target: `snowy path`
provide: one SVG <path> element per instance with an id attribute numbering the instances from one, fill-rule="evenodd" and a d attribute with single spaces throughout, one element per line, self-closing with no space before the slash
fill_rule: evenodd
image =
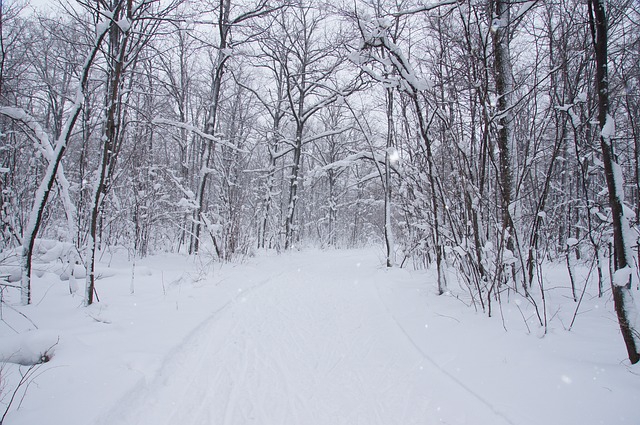
<path id="1" fill-rule="evenodd" d="M 263 280 L 248 291 L 242 292 L 197 329 L 165 363 L 158 375 L 142 383 L 104 418 L 104 423 L 149 425 L 182 424 L 240 425 L 245 424 L 277 425 L 400 424 L 502 424 L 510 422 L 487 401 L 476 396 L 461 383 L 438 367 L 397 322 L 380 295 L 379 286 L 385 274 L 380 272 L 377 258 L 363 258 L 352 252 L 321 253 L 324 258 L 316 263 L 311 256 L 287 258 L 288 264 L 282 269 L 268 268 Z"/>

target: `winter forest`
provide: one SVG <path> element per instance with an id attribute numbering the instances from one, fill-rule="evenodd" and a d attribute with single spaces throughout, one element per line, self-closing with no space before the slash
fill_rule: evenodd
<path id="1" fill-rule="evenodd" d="M 28 316 L 38 281 L 52 275 L 88 312 L 106 290 L 98 265 L 109 252 L 124 252 L 130 268 L 152 255 L 179 254 L 213 264 L 240 264 L 262 252 L 289 253 L 309 249 L 343 251 L 378 246 L 385 268 L 429 272 L 435 293 L 447 295 L 453 288 L 480 317 L 504 317 L 502 310 L 518 296 L 531 312 L 527 324 L 545 334 L 556 313 L 548 303 L 558 286 L 546 274 L 562 271 L 563 296 L 578 315 L 585 294 L 603 303 L 616 321 L 615 340 L 632 364 L 640 361 L 640 318 L 637 311 L 640 196 L 640 3 L 632 0 L 419 0 L 207 0 L 57 0 L 41 6 L 22 0 L 3 0 L 0 15 L 0 269 L 3 308 Z"/>

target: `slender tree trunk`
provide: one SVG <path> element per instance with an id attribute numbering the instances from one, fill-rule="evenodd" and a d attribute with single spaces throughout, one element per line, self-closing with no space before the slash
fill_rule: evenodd
<path id="1" fill-rule="evenodd" d="M 513 252 L 513 227 L 510 209 L 512 201 L 513 179 L 511 163 L 511 158 L 513 130 L 512 100 L 513 84 L 509 44 L 510 40 L 509 31 L 510 8 L 507 0 L 494 0 L 494 18 L 492 24 L 492 38 L 494 53 L 494 69 L 496 92 L 498 97 L 497 106 L 497 141 L 499 161 L 502 225 L 499 248 L 502 253 L 505 247 Z M 498 268 L 502 271 L 502 265 L 498 263 Z"/>
<path id="2" fill-rule="evenodd" d="M 265 248 L 267 231 L 269 226 L 269 218 L 273 204 L 273 194 L 275 189 L 276 179 L 276 165 L 278 150 L 278 141 L 280 133 L 280 124 L 282 117 L 281 107 L 280 106 L 283 100 L 281 90 L 279 90 L 278 101 L 278 105 L 273 115 L 272 138 L 268 148 L 269 158 L 269 166 L 267 174 L 265 191 L 263 216 L 262 225 L 262 232 L 259 241 L 259 248 Z"/>
<path id="3" fill-rule="evenodd" d="M 433 216 L 433 224 L 432 228 L 434 245 L 436 256 L 436 262 L 438 293 L 441 295 L 445 292 L 446 284 L 443 267 L 443 249 L 441 241 L 441 233 L 439 219 L 439 203 L 437 195 L 437 179 L 434 161 L 433 160 L 432 143 L 429 137 L 427 126 L 424 119 L 423 112 L 418 99 L 418 93 L 414 92 L 411 95 L 418 119 L 420 132 L 421 137 L 426 149 L 427 163 L 427 172 L 431 193 L 430 197 Z"/>
<path id="4" fill-rule="evenodd" d="M 68 118 L 55 144 L 47 169 L 35 195 L 34 201 L 22 241 L 21 264 L 21 303 L 26 305 L 31 303 L 31 277 L 33 248 L 42 221 L 42 217 L 52 188 L 73 129 L 81 112 L 87 87 L 89 72 L 106 32 L 105 30 L 97 34 L 94 46 L 84 62 L 78 90 Z"/>
<path id="5" fill-rule="evenodd" d="M 386 111 L 387 119 L 387 133 L 386 140 L 385 163 L 384 196 L 384 212 L 385 216 L 384 233 L 386 253 L 386 267 L 393 267 L 395 261 L 394 256 L 394 242 L 391 215 L 392 200 L 391 183 L 391 162 L 390 157 L 393 144 L 393 133 L 394 129 L 393 110 L 393 101 L 394 99 L 393 88 L 387 88 L 386 93 L 387 107 Z"/>
<path id="6" fill-rule="evenodd" d="M 590 21 L 596 56 L 596 84 L 598 96 L 598 118 L 601 131 L 600 142 L 608 191 L 613 224 L 614 276 L 612 283 L 612 289 L 615 308 L 630 362 L 634 364 L 640 362 L 640 355 L 638 342 L 640 329 L 636 328 L 637 324 L 630 321 L 630 313 L 635 307 L 631 286 L 633 262 L 630 237 L 629 221 L 625 214 L 623 207 L 624 194 L 621 167 L 617 164 L 612 143 L 614 132 L 614 120 L 609 114 L 608 58 L 608 20 L 604 0 L 589 0 Z"/>
<path id="7" fill-rule="evenodd" d="M 261 233 L 258 246 L 260 248 L 265 248 L 267 231 L 269 226 L 269 218 L 273 204 L 273 192 L 275 187 L 276 159 L 277 151 L 273 151 L 270 149 L 278 149 L 274 143 L 269 149 L 269 166 L 267 174 L 265 191 L 266 191 L 264 199 L 264 207 Z"/>
<path id="8" fill-rule="evenodd" d="M 228 56 L 228 36 L 231 28 L 229 20 L 231 5 L 231 0 L 220 0 L 220 6 L 218 22 L 220 40 L 213 79 L 211 93 L 212 97 L 208 120 L 205 126 L 205 132 L 210 135 L 214 136 L 217 124 L 217 116 L 221 91 L 222 81 Z M 214 147 L 212 139 L 207 139 L 205 149 L 204 157 L 200 172 L 199 180 L 196 197 L 197 208 L 194 212 L 194 226 L 191 238 L 189 254 L 198 253 L 199 249 L 201 228 L 203 220 L 202 216 L 205 212 L 205 194 L 211 167 Z"/>
<path id="9" fill-rule="evenodd" d="M 285 250 L 291 248 L 293 241 L 293 237 L 295 221 L 295 210 L 298 198 L 299 174 L 300 170 L 302 147 L 302 137 L 304 128 L 304 124 L 301 118 L 303 108 L 301 106 L 299 116 L 299 121 L 296 127 L 294 154 L 290 177 L 289 197 L 287 207 L 287 212 L 285 224 Z"/>
<path id="10" fill-rule="evenodd" d="M 104 133 L 102 139 L 103 145 L 100 168 L 98 172 L 98 177 L 92 198 L 89 236 L 87 249 L 88 257 L 86 261 L 87 277 L 85 300 L 86 305 L 91 305 L 94 299 L 95 287 L 95 259 L 98 246 L 98 225 L 104 201 L 113 172 L 118 149 L 116 146 L 120 131 L 118 127 L 118 115 L 121 111 L 121 87 L 129 36 L 129 32 L 123 32 L 119 26 L 115 25 L 110 28 L 108 54 L 109 68 L 107 90 L 105 98 L 106 118 Z M 132 6 L 132 0 L 127 0 L 126 8 L 120 12 L 129 19 Z"/>
<path id="11" fill-rule="evenodd" d="M 336 194 L 337 176 L 335 170 L 328 170 L 328 182 L 329 186 L 328 195 L 329 208 L 328 213 L 328 235 L 327 240 L 328 245 L 335 247 L 337 243 L 336 233 L 337 213 L 337 208 L 338 200 Z"/>
<path id="12" fill-rule="evenodd" d="M 304 49 L 300 72 L 300 83 L 296 84 L 299 95 L 295 106 L 293 102 L 292 95 L 291 75 L 287 75 L 287 87 L 289 100 L 291 108 L 296 124 L 295 136 L 293 152 L 293 161 L 289 178 L 289 195 L 285 223 L 285 251 L 292 247 L 295 219 L 295 213 L 298 197 L 299 176 L 301 161 L 303 138 L 306 120 L 305 117 L 305 104 L 307 89 L 307 50 Z"/>

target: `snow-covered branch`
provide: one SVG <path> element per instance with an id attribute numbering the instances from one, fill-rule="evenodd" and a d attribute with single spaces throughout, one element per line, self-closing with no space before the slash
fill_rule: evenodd
<path id="1" fill-rule="evenodd" d="M 23 235 L 21 266 L 22 271 L 21 290 L 21 300 L 24 305 L 31 303 L 31 263 L 35 239 L 40 227 L 45 207 L 56 176 L 61 165 L 61 161 L 65 151 L 73 129 L 80 113 L 84 100 L 91 66 L 100 48 L 102 42 L 110 25 L 100 27 L 92 49 L 86 58 L 82 68 L 80 83 L 68 118 L 63 127 L 59 137 L 52 149 L 49 163 L 42 179 L 35 194 L 32 209 Z M 25 120 L 30 121 L 29 117 L 21 116 Z M 19 111 L 15 110 L 11 112 L 20 115 Z M 39 129 L 32 123 L 33 128 Z"/>
<path id="2" fill-rule="evenodd" d="M 29 114 L 24 110 L 20 108 L 4 106 L 0 106 L 0 114 L 4 115 L 27 126 L 34 134 L 39 144 L 38 148 L 49 162 L 52 159 L 53 151 L 51 142 L 48 135 L 34 117 Z"/>
<path id="3" fill-rule="evenodd" d="M 342 127 L 340 128 L 319 133 L 313 135 L 302 139 L 302 145 L 304 145 L 324 138 L 343 133 L 353 128 L 351 125 L 346 127 Z"/>
<path id="4" fill-rule="evenodd" d="M 347 168 L 354 166 L 361 161 L 369 161 L 384 165 L 385 163 L 385 155 L 379 155 L 374 153 L 362 151 L 348 156 L 344 158 L 314 169 L 310 170 L 310 175 L 314 177 L 320 176 L 327 171 L 332 170 L 337 170 Z M 394 172 L 399 173 L 396 162 L 389 165 Z M 374 173 L 375 175 L 379 177 L 379 173 Z"/>
<path id="5" fill-rule="evenodd" d="M 381 48 L 389 54 L 388 58 L 377 57 L 374 52 L 370 52 L 369 58 L 385 66 L 391 65 L 398 73 L 401 78 L 383 76 L 368 68 L 361 63 L 363 71 L 377 81 L 387 85 L 397 86 L 401 89 L 413 95 L 429 88 L 430 86 L 429 82 L 422 78 L 419 78 L 408 60 L 401 51 L 400 47 L 391 41 L 388 35 L 388 31 L 390 24 L 386 19 L 375 19 L 371 21 L 359 23 L 364 42 L 361 50 L 369 50 L 373 48 Z M 355 60 L 362 62 L 362 58 L 359 55 Z"/>
<path id="6" fill-rule="evenodd" d="M 452 5 L 456 4 L 460 2 L 460 0 L 444 0 L 435 3 L 424 5 L 417 7 L 392 13 L 391 12 L 391 16 L 395 17 L 399 17 L 409 15 L 411 15 L 423 12 L 427 12 L 439 8 L 443 6 Z"/>
<path id="7" fill-rule="evenodd" d="M 187 130 L 192 132 L 196 134 L 202 138 L 224 146 L 234 150 L 238 152 L 245 153 L 249 152 L 236 146 L 216 136 L 211 135 L 206 133 L 195 126 L 191 124 L 161 118 L 157 118 L 153 120 L 153 124 L 163 124 Z"/>

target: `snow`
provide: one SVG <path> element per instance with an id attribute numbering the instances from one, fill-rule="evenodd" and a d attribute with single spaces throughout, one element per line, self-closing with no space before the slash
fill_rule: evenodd
<path id="1" fill-rule="evenodd" d="M 131 27 L 131 23 L 128 19 L 124 18 L 123 18 L 116 22 L 116 23 L 121 30 L 126 33 L 127 32 L 129 31 Z"/>
<path id="2" fill-rule="evenodd" d="M 621 231 L 623 235 L 623 241 L 626 253 L 626 258 L 630 259 L 634 258 L 633 249 L 633 244 L 636 239 L 636 232 L 631 227 L 629 221 L 630 218 L 635 218 L 635 214 L 632 213 L 632 209 L 625 205 L 624 188 L 624 178 L 622 168 L 616 161 L 612 163 L 615 191 L 615 192 L 622 206 L 623 213 L 620 220 Z M 614 126 L 613 119 L 609 116 L 607 116 L 607 120 L 602 132 L 602 138 L 611 137 L 615 131 L 612 127 Z M 604 136 L 606 132 L 609 136 Z M 610 130 L 606 128 L 610 126 Z"/>
<path id="3" fill-rule="evenodd" d="M 389 161 L 393 164 L 397 164 L 400 160 L 400 155 L 397 149 L 393 147 L 391 147 L 387 149 L 387 153 L 389 157 Z"/>
<path id="4" fill-rule="evenodd" d="M 377 19 L 377 24 L 380 28 L 384 29 L 388 29 L 392 27 L 393 25 L 393 20 L 389 17 L 383 17 Z"/>
<path id="5" fill-rule="evenodd" d="M 362 65 L 361 69 L 388 88 L 396 87 L 399 84 L 402 90 L 412 93 L 420 92 L 429 89 L 432 85 L 428 80 L 418 77 L 415 71 L 403 53 L 401 48 L 390 40 L 388 36 L 388 25 L 391 21 L 387 18 L 373 20 L 368 22 L 361 22 L 360 25 L 365 44 L 374 47 L 384 47 L 387 51 L 391 53 L 388 58 L 376 56 L 374 52 L 369 52 L 369 56 L 374 59 L 385 67 L 392 65 L 400 73 L 401 79 L 397 82 L 397 76 L 391 76 L 389 77 L 380 75 L 371 69 Z M 363 62 L 352 57 L 351 61 L 357 64 L 361 64 Z"/>
<path id="6" fill-rule="evenodd" d="M 101 21 L 96 24 L 96 36 L 99 37 L 107 31 L 110 25 L 110 22 L 108 21 Z"/>
<path id="7" fill-rule="evenodd" d="M 526 1 L 522 3 L 520 7 L 511 19 L 514 21 L 522 17 L 523 16 L 531 9 L 536 5 L 537 1 L 538 0 L 535 0 L 531 1 Z"/>
<path id="8" fill-rule="evenodd" d="M 217 136 L 213 136 L 204 132 L 195 126 L 189 123 L 184 123 L 176 121 L 166 119 L 162 118 L 154 118 L 153 123 L 158 125 L 162 124 L 178 128 L 181 128 L 192 132 L 196 134 L 200 137 L 204 139 L 209 140 L 217 144 L 223 145 L 238 152 L 243 153 L 249 153 L 246 150 L 239 148 L 233 144 Z"/>
<path id="9" fill-rule="evenodd" d="M 397 17 L 405 15 L 412 15 L 417 14 L 421 12 L 426 12 L 443 6 L 455 4 L 459 1 L 457 0 L 444 0 L 437 2 L 428 2 L 428 4 L 425 4 L 405 10 L 402 10 L 391 14 L 391 16 Z"/>
<path id="10" fill-rule="evenodd" d="M 55 333 L 35 330 L 16 335 L 12 335 L 0 337 L 0 362 L 7 362 L 27 366 L 37 364 L 43 362 L 45 357 L 49 358 L 53 356 L 55 351 L 55 347 L 58 341 L 58 335 Z"/>
<path id="11" fill-rule="evenodd" d="M 518 259 L 517 258 L 511 250 L 505 248 L 504 252 L 502 262 L 505 265 L 515 264 L 516 263 Z"/>
<path id="12" fill-rule="evenodd" d="M 578 239 L 574 238 L 568 238 L 566 242 L 566 245 L 569 247 L 573 247 L 577 245 L 578 245 L 579 242 Z"/>
<path id="13" fill-rule="evenodd" d="M 362 65 L 364 62 L 364 58 L 361 56 L 360 51 L 355 51 L 351 52 L 347 57 L 350 61 L 357 65 Z"/>
<path id="14" fill-rule="evenodd" d="M 97 268 L 100 303 L 83 308 L 81 297 L 69 295 L 67 286 L 49 273 L 33 281 L 33 306 L 18 306 L 19 291 L 4 290 L 6 300 L 40 327 L 37 333 L 25 318 L 12 309 L 4 309 L 0 326 L 1 348 L 46 336 L 30 353 L 57 342 L 54 356 L 40 368 L 18 411 L 14 406 L 6 417 L 6 425 L 50 424 L 297 424 L 513 424 L 524 425 L 565 423 L 596 424 L 637 424 L 640 383 L 626 360 L 610 298 L 585 297 L 580 315 L 570 333 L 564 329 L 576 307 L 568 298 L 566 268 L 549 264 L 544 270 L 557 289 L 548 293 L 549 329 L 543 338 L 527 332 L 527 324 L 535 331 L 534 309 L 527 300 L 512 293 L 513 303 L 503 303 L 503 318 L 489 318 L 464 304 L 470 302 L 463 289 L 451 284 L 451 295 L 436 296 L 435 273 L 383 268 L 383 253 L 376 249 L 348 250 L 309 250 L 279 255 L 263 252 L 241 264 L 212 264 L 207 258 L 164 254 L 135 261 L 135 294 L 130 294 L 132 268 L 124 250 L 105 252 Z M 20 366 L 8 362 L 2 372 L 10 388 L 19 378 Z M 576 266 L 576 273 L 588 273 Z"/>
<path id="15" fill-rule="evenodd" d="M 37 146 L 38 151 L 42 153 L 48 161 L 51 161 L 53 153 L 53 149 L 51 143 L 47 134 L 39 123 L 23 109 L 4 106 L 0 106 L 0 115 L 4 115 L 18 121 L 22 122 L 33 131 L 41 146 Z"/>
<path id="16" fill-rule="evenodd" d="M 616 270 L 614 274 L 613 283 L 616 286 L 625 286 L 629 284 L 631 277 L 632 279 L 633 268 L 627 266 L 623 268 Z"/>
<path id="17" fill-rule="evenodd" d="M 187 211 L 194 210 L 197 208 L 197 203 L 192 199 L 181 198 L 176 204 L 176 206 Z"/>
<path id="18" fill-rule="evenodd" d="M 611 138 L 614 137 L 615 133 L 615 120 L 609 115 L 608 114 L 604 125 L 601 131 L 601 137 L 608 143 L 610 143 Z"/>
<path id="19" fill-rule="evenodd" d="M 495 32 L 499 31 L 499 29 L 507 26 L 507 23 L 501 19 L 497 17 L 496 17 L 492 20 L 491 27 L 491 31 L 495 33 Z"/>

